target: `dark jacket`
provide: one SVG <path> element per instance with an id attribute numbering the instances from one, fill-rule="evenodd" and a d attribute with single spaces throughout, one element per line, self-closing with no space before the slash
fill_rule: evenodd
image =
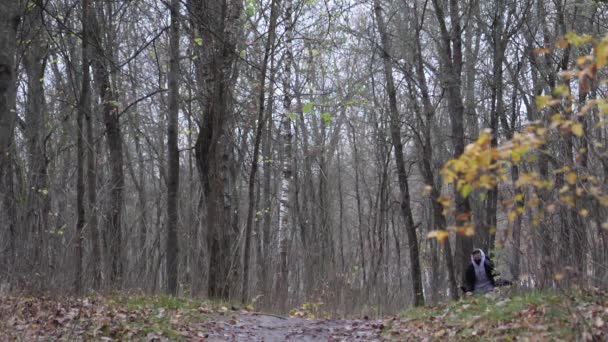
<path id="1" fill-rule="evenodd" d="M 465 292 L 473 292 L 475 288 L 475 281 L 476 279 L 474 266 L 470 263 L 465 273 L 465 281 L 464 288 Z M 484 265 L 485 270 L 486 274 L 492 285 L 492 286 L 496 286 L 494 276 L 494 267 L 493 263 L 490 259 L 486 257 Z"/>

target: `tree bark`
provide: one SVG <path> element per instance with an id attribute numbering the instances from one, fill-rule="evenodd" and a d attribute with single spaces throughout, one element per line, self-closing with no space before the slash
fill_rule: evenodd
<path id="1" fill-rule="evenodd" d="M 168 164 L 167 168 L 168 172 L 167 183 L 167 239 L 166 252 L 167 290 L 169 294 L 176 296 L 178 293 L 178 251 L 179 251 L 177 233 L 179 225 L 179 217 L 178 213 L 179 203 L 179 180 L 180 176 L 179 167 L 178 132 L 179 100 L 179 85 L 178 81 L 179 69 L 179 15 L 180 5 L 179 0 L 172 0 L 170 8 L 171 16 L 170 43 L 170 68 L 168 77 L 169 85 L 169 107 L 167 131 L 168 143 Z"/>
<path id="2" fill-rule="evenodd" d="M 362 206 L 362 202 L 359 183 L 360 182 L 359 169 L 359 162 L 356 135 L 355 128 L 353 124 L 349 122 L 350 131 L 352 139 L 351 141 L 353 148 L 353 157 L 355 177 L 355 194 L 357 206 L 357 229 L 359 241 L 360 255 L 360 263 L 363 277 L 362 281 L 362 285 L 365 286 L 367 282 L 364 239 L 363 236 L 363 224 L 362 219 L 363 213 Z"/>
<path id="3" fill-rule="evenodd" d="M 31 266 L 35 273 L 42 275 L 41 281 L 45 281 L 45 276 L 48 271 L 48 259 L 45 255 L 47 251 L 47 235 L 45 231 L 48 226 L 48 214 L 50 207 L 48 185 L 46 145 L 46 122 L 47 118 L 45 105 L 44 78 L 48 53 L 45 40 L 43 9 L 44 4 L 40 1 L 35 1 L 28 10 L 24 20 L 27 27 L 26 39 L 30 42 L 24 53 L 23 63 L 27 74 L 27 98 L 25 114 L 25 134 L 28 153 L 28 173 L 29 185 L 27 189 L 27 196 L 25 226 L 26 233 L 25 237 L 26 251 L 32 258 L 33 263 Z"/>
<path id="4" fill-rule="evenodd" d="M 285 39 L 286 39 L 285 48 L 283 78 L 283 114 L 281 120 L 281 138 L 283 147 L 281 183 L 279 203 L 279 211 L 278 240 L 279 259 L 274 289 L 276 308 L 279 312 L 285 312 L 287 308 L 289 271 L 287 258 L 289 253 L 290 237 L 293 229 L 291 208 L 292 186 L 292 129 L 290 116 L 292 99 L 291 88 L 291 81 L 293 57 L 292 51 L 293 29 L 294 24 L 292 16 L 292 0 L 286 0 L 283 16 L 286 28 Z"/>
<path id="5" fill-rule="evenodd" d="M 205 1 L 190 1 L 188 4 L 195 34 L 200 35 L 203 42 L 199 47 L 195 36 L 194 41 L 199 58 L 195 62 L 201 95 L 202 116 L 201 125 L 195 146 L 195 155 L 205 198 L 207 225 L 207 245 L 209 257 L 208 295 L 212 298 L 228 299 L 230 294 L 228 280 L 232 258 L 230 254 L 234 236 L 230 223 L 231 214 L 226 212 L 227 204 L 224 197 L 225 180 L 223 175 L 224 165 L 230 161 L 224 158 L 228 152 L 226 132 L 228 118 L 231 114 L 229 110 L 230 90 L 233 84 L 232 75 L 237 68 L 234 64 L 236 52 L 236 41 L 239 31 L 239 20 L 242 10 L 242 4 L 238 1 L 229 4 L 226 0 L 220 2 L 209 0 Z"/>
<path id="6" fill-rule="evenodd" d="M 505 39 L 503 11 L 504 13 L 504 0 L 497 0 L 492 26 L 491 35 L 492 59 L 491 102 L 490 118 L 491 142 L 491 147 L 496 147 L 498 142 L 498 121 L 504 118 L 503 87 L 503 65 L 507 41 Z M 497 214 L 498 188 L 495 186 L 487 192 L 485 215 L 485 223 L 481 230 L 477 232 L 478 236 L 479 246 L 487 253 L 494 248 L 493 243 L 497 225 Z"/>
<path id="7" fill-rule="evenodd" d="M 446 19 L 442 0 L 433 0 L 436 15 L 439 25 L 441 34 L 440 51 L 439 51 L 442 73 L 442 85 L 446 92 L 450 116 L 451 134 L 453 149 L 453 157 L 458 158 L 464 151 L 465 142 L 464 137 L 464 107 L 461 95 L 461 78 L 463 62 L 460 19 L 459 0 L 449 0 L 449 17 L 451 25 L 449 32 L 446 23 Z M 471 237 L 456 235 L 455 263 L 456 277 L 461 279 L 464 275 L 464 270 L 469 263 L 469 254 L 473 248 L 473 242 Z M 464 198 L 459 192 L 455 190 L 456 206 L 456 215 L 472 213 L 469 198 Z"/>
<path id="8" fill-rule="evenodd" d="M 394 150 L 401 194 L 401 208 L 405 222 L 409 245 L 412 283 L 414 294 L 414 306 L 423 306 L 424 302 L 417 236 L 413 220 L 410 204 L 410 198 L 408 181 L 403 156 L 403 144 L 401 140 L 400 119 L 396 99 L 396 91 L 393 78 L 390 57 L 390 44 L 382 11 L 380 0 L 374 0 L 375 15 L 383 49 L 382 56 L 389 100 L 390 114 L 390 127 L 392 142 L 395 149 Z"/>
<path id="9" fill-rule="evenodd" d="M 88 206 L 89 210 L 88 221 L 88 225 L 90 229 L 90 235 L 91 253 L 90 260 L 92 280 L 91 287 L 95 290 L 100 289 L 102 277 L 101 266 L 100 240 L 98 226 L 98 221 L 97 217 L 98 213 L 97 196 L 97 160 L 96 153 L 95 132 L 93 124 L 94 116 L 92 109 L 90 64 L 91 65 L 91 14 L 91 0 L 82 0 L 82 24 L 83 28 L 82 39 L 82 81 L 80 99 L 79 105 L 86 121 L 86 142 L 88 151 L 87 158 L 87 176 Z"/>
<path id="10" fill-rule="evenodd" d="M 19 1 L 2 1 L 0 5 L 0 218 L 3 222 L 1 235 L 7 237 L 5 253 L 0 254 L 7 262 L 7 268 L 15 269 L 16 261 L 15 257 L 16 249 L 16 217 L 13 186 L 13 167 L 14 133 L 16 118 L 15 108 L 16 96 L 16 67 L 15 62 L 17 29 L 21 19 L 18 10 Z M 0 272 L 1 273 L 8 274 L 8 272 Z"/>
<path id="11" fill-rule="evenodd" d="M 117 96 L 111 81 L 112 65 L 114 58 L 112 54 L 113 42 L 107 39 L 108 35 L 105 35 L 99 20 L 103 20 L 104 10 L 100 7 L 97 16 L 91 16 L 95 27 L 94 38 L 95 55 L 92 61 L 95 76 L 102 105 L 102 109 L 106 132 L 106 139 L 109 155 L 110 177 L 109 181 L 110 187 L 110 201 L 107 214 L 109 221 L 105 234 L 107 239 L 106 253 L 109 259 L 109 274 L 108 279 L 111 286 L 121 287 L 123 278 L 123 261 L 122 214 L 124 191 L 123 146 L 119 113 L 118 109 L 120 105 L 117 101 Z M 112 17 L 112 13 L 105 13 L 105 17 Z M 109 3 L 106 12 L 111 11 Z"/>
<path id="12" fill-rule="evenodd" d="M 260 73 L 260 91 L 258 97 L 258 113 L 256 133 L 254 139 L 254 146 L 252 162 L 248 184 L 248 194 L 249 203 L 246 221 L 245 236 L 243 280 L 241 301 L 245 303 L 248 298 L 249 268 L 249 262 L 251 237 L 251 233 L 253 221 L 253 215 L 255 200 L 255 179 L 258 167 L 259 149 L 263 131 L 268 119 L 264 117 L 266 81 L 268 62 L 274 51 L 275 32 L 279 14 L 280 0 L 272 0 L 271 5 L 270 20 L 268 32 L 268 37 L 266 41 L 263 60 Z"/>
<path id="13" fill-rule="evenodd" d="M 433 160 L 432 127 L 435 116 L 435 111 L 432 105 L 423 63 L 422 48 L 420 37 L 420 28 L 416 27 L 415 56 L 414 64 L 416 77 L 421 94 L 423 116 L 419 120 L 423 134 L 419 139 L 419 145 L 422 151 L 422 157 L 419 166 L 426 184 L 431 187 L 431 192 L 430 197 L 433 216 L 433 229 L 440 230 L 446 230 L 447 226 L 442 207 L 438 200 L 441 195 L 441 183 L 436 181 L 432 166 Z M 450 290 L 450 295 L 452 299 L 458 299 L 458 293 L 454 263 L 451 250 L 451 244 L 449 239 L 444 239 L 443 246 L 444 256 L 448 273 L 448 282 Z"/>

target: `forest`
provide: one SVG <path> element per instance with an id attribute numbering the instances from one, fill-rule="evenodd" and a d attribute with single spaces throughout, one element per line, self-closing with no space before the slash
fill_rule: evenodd
<path id="1" fill-rule="evenodd" d="M 446 303 L 464 296 L 460 289 L 474 248 L 481 248 L 493 261 L 501 279 L 509 280 L 521 292 L 608 288 L 608 67 L 608 2 L 596 0 L 0 0 L 0 294 L 83 296 L 93 293 L 132 293 L 215 300 L 254 306 L 268 312 L 285 313 L 296 308 L 342 318 L 359 312 L 379 318 L 413 307 Z"/>

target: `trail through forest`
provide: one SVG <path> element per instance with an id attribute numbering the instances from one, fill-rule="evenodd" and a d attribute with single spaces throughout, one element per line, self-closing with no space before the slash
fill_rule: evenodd
<path id="1" fill-rule="evenodd" d="M 0 341 L 261 341 L 451 341 L 470 340 L 547 341 L 552 340 L 605 341 L 608 337 L 608 297 L 604 291 L 596 290 L 557 292 L 502 293 L 489 296 L 473 297 L 438 305 L 406 310 L 395 316 L 341 320 L 329 319 L 321 312 L 312 319 L 313 313 L 292 309 L 290 318 L 254 311 L 250 305 L 245 309 L 232 307 L 228 304 L 164 296 L 96 296 L 80 298 L 54 298 L 22 296 L 0 296 Z"/>
<path id="2" fill-rule="evenodd" d="M 229 309 L 221 304 L 217 304 L 165 297 L 94 297 L 79 299 L 70 298 L 58 299 L 25 296 L 13 297 L 0 297 L 0 340 L 4 339 L 22 341 L 35 340 L 42 338 L 51 341 L 75 341 L 86 340 L 117 341 L 121 340 L 164 341 L 334 341 L 353 340 L 382 341 L 381 333 L 385 327 L 382 320 L 361 319 L 350 320 L 309 319 L 301 317 L 285 317 L 242 309 Z"/>
<path id="3" fill-rule="evenodd" d="M 5 323 L 11 331 L 68 336 L 140 337 L 159 332 L 188 337 L 215 312 L 195 316 L 199 307 L 163 305 L 131 313 L 136 324 L 126 323 L 106 299 L 77 303 L 73 296 L 92 294 L 161 294 L 243 305 L 286 314 L 293 308 L 323 302 L 311 318 L 395 314 L 407 308 L 456 301 L 474 249 L 483 249 L 503 278 L 524 291 L 608 288 L 608 6 L 606 0 L 369 0 L 0 0 L 0 301 L 8 302 Z M 271 334 L 332 337 L 368 330 L 354 322 L 313 322 L 238 314 L 227 309 L 226 320 L 207 327 L 231 333 Z M 52 304 L 46 299 L 23 298 L 23 292 L 68 297 L 57 301 L 66 311 L 31 309 Z M 477 329 L 438 327 L 437 333 L 472 334 Z M 420 337 L 429 335 L 431 321 L 422 323 Z"/>
<path id="4" fill-rule="evenodd" d="M 208 341 L 339 341 L 351 341 L 355 340 L 376 341 L 384 340 L 381 335 L 384 324 L 378 320 L 311 320 L 300 318 L 281 317 L 262 314 L 239 315 L 226 319 L 221 319 L 207 323 L 205 327 L 209 328 Z"/>

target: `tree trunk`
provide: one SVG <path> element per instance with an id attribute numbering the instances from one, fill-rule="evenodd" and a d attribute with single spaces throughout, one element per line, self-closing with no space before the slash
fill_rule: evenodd
<path id="1" fill-rule="evenodd" d="M 90 260 L 92 281 L 90 285 L 92 289 L 96 290 L 100 288 L 102 276 L 101 273 L 101 256 L 97 214 L 98 216 L 97 193 L 97 165 L 95 134 L 93 123 L 94 117 L 92 109 L 91 92 L 91 77 L 90 73 L 91 55 L 90 45 L 91 41 L 91 0 L 82 0 L 82 25 L 83 29 L 82 38 L 82 79 L 81 92 L 79 102 L 79 108 L 86 122 L 87 168 L 88 206 L 89 210 L 88 221 L 88 225 L 90 229 L 90 237 L 91 253 Z M 80 240 L 85 237 L 79 236 Z"/>
<path id="2" fill-rule="evenodd" d="M 464 108 L 461 93 L 461 76 L 463 63 L 462 58 L 462 51 L 459 0 L 449 0 L 449 7 L 451 27 L 449 31 L 446 25 L 446 18 L 443 7 L 443 1 L 433 0 L 436 15 L 441 33 L 441 40 L 439 53 L 443 77 L 442 78 L 443 87 L 446 91 L 450 117 L 452 143 L 453 147 L 453 157 L 458 158 L 464 151 Z M 471 237 L 456 235 L 455 269 L 457 278 L 463 278 L 465 268 L 469 263 L 469 254 L 473 248 L 473 242 Z M 464 198 L 459 192 L 455 190 L 456 206 L 456 215 L 471 213 L 471 207 L 468 198 Z"/>
<path id="3" fill-rule="evenodd" d="M 107 215 L 109 222 L 105 232 L 107 239 L 106 253 L 109 259 L 109 285 L 122 287 L 123 264 L 122 214 L 124 183 L 123 158 L 123 146 L 117 97 L 111 81 L 111 74 L 113 67 L 110 63 L 114 58 L 111 52 L 113 42 L 107 40 L 99 22 L 104 14 L 100 7 L 97 17 L 91 18 L 95 25 L 94 46 L 96 50 L 93 60 L 93 68 L 101 100 L 103 116 L 106 130 L 106 139 L 109 155 L 110 177 L 109 181 L 110 189 L 110 200 Z M 112 13 L 105 13 L 106 16 L 111 17 Z"/>
<path id="4" fill-rule="evenodd" d="M 82 0 L 82 16 L 81 21 L 83 26 L 82 53 L 82 80 L 77 119 L 77 181 L 76 188 L 77 196 L 76 201 L 77 209 L 76 236 L 74 240 L 76 253 L 76 270 L 74 288 L 75 293 L 80 296 L 83 292 L 83 241 L 84 239 L 82 231 L 85 224 L 85 203 L 84 199 L 85 191 L 84 177 L 85 149 L 85 132 L 84 121 L 88 115 L 91 115 L 90 94 L 89 52 L 88 46 L 89 40 L 87 20 L 88 20 L 90 11 L 90 0 Z M 89 152 L 89 161 L 93 161 L 93 154 Z M 93 134 L 89 130 L 87 137 Z M 90 200 L 91 193 L 89 193 L 89 200 L 92 204 Z M 95 183 L 92 187 L 95 188 Z"/>
<path id="5" fill-rule="evenodd" d="M 25 17 L 25 24 L 28 28 L 26 38 L 29 42 L 29 46 L 25 50 L 23 61 L 27 76 L 27 98 L 25 114 L 25 134 L 28 153 L 28 174 L 29 184 L 27 192 L 26 215 L 25 221 L 26 243 L 28 254 L 32 256 L 33 264 L 31 269 L 44 277 L 39 281 L 45 281 L 45 276 L 48 271 L 48 259 L 45 255 L 47 251 L 47 235 L 45 231 L 48 226 L 48 214 L 50 207 L 48 186 L 46 144 L 46 119 L 45 97 L 43 85 L 48 53 L 43 32 L 43 5 L 41 1 L 36 1 Z"/>
<path id="6" fill-rule="evenodd" d="M 496 147 L 498 142 L 498 126 L 499 120 L 504 120 L 503 86 L 503 66 L 507 44 L 506 34 L 504 31 L 504 20 L 503 13 L 505 4 L 503 0 L 498 0 L 496 4 L 491 35 L 492 56 L 493 66 L 491 89 L 490 129 L 492 134 L 491 143 L 491 147 Z M 477 232 L 478 236 L 479 246 L 488 253 L 494 246 L 494 239 L 497 226 L 497 216 L 498 188 L 495 186 L 487 192 L 485 219 L 485 223 L 481 230 Z"/>
<path id="7" fill-rule="evenodd" d="M 403 156 L 403 145 L 401 141 L 401 135 L 399 123 L 400 119 L 396 99 L 396 91 L 393 78 L 390 57 L 390 44 L 384 21 L 380 0 L 375 0 L 374 3 L 376 19 L 383 49 L 382 58 L 383 56 L 385 78 L 386 78 L 390 109 L 390 129 L 394 150 L 401 194 L 401 208 L 405 222 L 409 245 L 412 283 L 414 294 L 414 306 L 423 306 L 424 302 L 417 236 L 413 220 L 410 204 L 410 198 L 408 181 Z"/>
<path id="8" fill-rule="evenodd" d="M 169 294 L 176 296 L 178 292 L 178 245 L 177 232 L 179 225 L 178 205 L 179 195 L 179 161 L 178 138 L 179 94 L 179 86 L 178 82 L 179 76 L 179 15 L 180 5 L 179 0 L 172 0 L 170 9 L 171 15 L 170 44 L 170 68 L 168 77 L 169 81 L 169 107 L 167 133 L 168 141 L 168 164 L 167 168 L 168 172 L 167 183 L 167 237 L 166 254 L 167 290 Z"/>
<path id="9" fill-rule="evenodd" d="M 351 140 L 353 148 L 355 175 L 355 194 L 357 206 L 357 229 L 359 241 L 360 253 L 360 263 L 363 277 L 362 281 L 362 285 L 366 287 L 367 280 L 366 271 L 365 250 L 363 234 L 363 224 L 362 219 L 363 213 L 362 206 L 362 202 L 359 183 L 359 165 L 357 144 L 355 128 L 349 121 L 349 124 L 352 140 Z"/>
<path id="10" fill-rule="evenodd" d="M 245 303 L 248 299 L 249 267 L 251 235 L 255 197 L 255 179 L 258 167 L 259 149 L 263 131 L 268 119 L 264 117 L 265 109 L 265 82 L 267 74 L 268 62 L 274 51 L 275 30 L 279 13 L 280 0 L 272 0 L 268 36 L 266 41 L 263 60 L 260 73 L 260 89 L 258 100 L 258 116 L 256 133 L 254 139 L 254 146 L 251 170 L 250 171 L 248 186 L 248 194 L 249 203 L 246 221 L 245 236 L 243 280 L 241 302 Z"/>
<path id="11" fill-rule="evenodd" d="M 226 0 L 220 2 L 209 0 L 205 1 L 190 1 L 188 4 L 195 34 L 200 36 L 205 43 L 198 45 L 195 38 L 196 53 L 200 56 L 195 62 L 201 95 L 201 104 L 203 115 L 199 132 L 195 146 L 195 155 L 205 198 L 207 225 L 207 245 L 209 258 L 208 287 L 208 295 L 212 298 L 229 299 L 228 277 L 232 259 L 230 250 L 235 242 L 230 240 L 233 236 L 230 223 L 231 214 L 224 211 L 228 207 L 224 197 L 225 183 L 223 172 L 225 164 L 230 161 L 224 159 L 228 152 L 226 132 L 228 118 L 231 114 L 228 105 L 230 98 L 230 89 L 233 84 L 232 75 L 236 68 L 234 64 L 236 51 L 236 42 L 239 31 L 238 23 L 242 10 L 242 4 L 238 1 L 229 4 Z"/>
<path id="12" fill-rule="evenodd" d="M 294 21 L 292 17 L 292 0 L 286 0 L 283 16 L 286 28 L 285 39 L 285 48 L 283 78 L 283 114 L 281 120 L 281 137 L 283 149 L 281 183 L 279 203 L 279 211 L 278 240 L 279 259 L 274 289 L 276 308 L 279 312 L 284 312 L 287 310 L 289 271 L 287 259 L 291 242 L 290 239 L 293 228 L 292 217 L 293 219 L 292 206 L 292 168 L 292 129 L 290 116 L 292 99 L 291 88 L 291 74 L 293 60 L 292 47 Z"/>
<path id="13" fill-rule="evenodd" d="M 432 105 L 423 63 L 422 47 L 420 39 L 420 27 L 416 27 L 415 56 L 415 73 L 421 93 L 423 118 L 418 119 L 422 126 L 420 130 L 424 133 L 420 139 L 419 144 L 422 150 L 422 157 L 419 165 L 426 184 L 431 187 L 431 192 L 430 197 L 433 216 L 433 229 L 440 230 L 446 230 L 447 226 L 442 207 L 438 200 L 441 195 L 441 183 L 436 181 L 432 167 L 433 160 L 432 128 L 435 111 Z M 458 299 L 458 292 L 455 271 L 454 262 L 451 249 L 451 244 L 449 239 L 445 239 L 443 243 L 444 256 L 448 273 L 448 280 L 450 291 L 450 295 L 452 299 Z"/>
<path id="14" fill-rule="evenodd" d="M 19 2 L 14 1 L 2 1 L 0 5 L 0 219 L 3 223 L 0 233 L 7 239 L 1 244 L 4 252 L 0 253 L 0 257 L 7 261 L 7 268 L 16 269 L 16 217 L 13 184 L 13 167 L 14 133 L 16 118 L 15 110 L 16 94 L 16 72 L 15 57 L 17 45 L 16 33 L 20 20 L 18 9 Z M 10 272 L 1 272 L 2 278 Z M 8 246 L 3 246 L 5 241 Z"/>

